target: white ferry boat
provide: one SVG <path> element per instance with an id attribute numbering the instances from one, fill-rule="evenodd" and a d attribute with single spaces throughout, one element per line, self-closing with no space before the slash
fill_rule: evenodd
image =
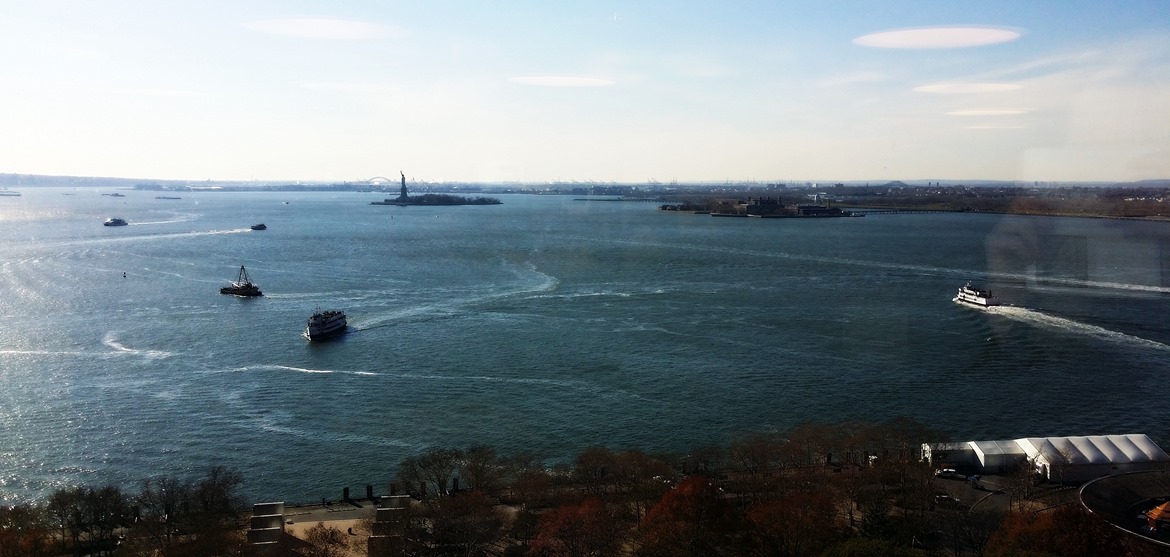
<path id="1" fill-rule="evenodd" d="M 999 305 L 991 291 L 973 287 L 970 282 L 959 289 L 956 295 L 953 299 L 954 302 L 980 307 L 987 307 Z"/>
<path id="2" fill-rule="evenodd" d="M 345 333 L 347 329 L 347 322 L 345 313 L 341 311 L 333 310 L 322 311 L 318 309 L 308 320 L 303 335 L 310 341 L 324 340 Z"/>

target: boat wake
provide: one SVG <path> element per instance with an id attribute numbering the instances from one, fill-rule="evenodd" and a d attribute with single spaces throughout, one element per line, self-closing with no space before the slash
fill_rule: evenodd
<path id="1" fill-rule="evenodd" d="M 148 359 L 154 360 L 167 358 L 173 355 L 171 352 L 156 350 L 140 350 L 127 347 L 119 342 L 116 338 L 113 333 L 107 333 L 103 339 L 102 344 L 114 350 L 116 353 L 134 355 L 140 355 Z"/>
<path id="2" fill-rule="evenodd" d="M 361 320 L 350 323 L 351 329 L 360 331 L 384 327 L 403 320 L 420 316 L 453 315 L 463 308 L 489 303 L 512 297 L 551 292 L 557 288 L 560 282 L 557 278 L 539 271 L 533 263 L 527 263 L 516 268 L 513 273 L 522 281 L 518 286 L 496 290 L 488 290 L 461 300 L 447 300 L 400 309 L 389 313 L 366 317 Z"/>
<path id="3" fill-rule="evenodd" d="M 362 376 L 378 376 L 382 374 L 376 372 L 362 371 L 339 370 L 317 369 L 304 368 L 273 364 L 261 364 L 263 365 L 245 366 L 231 369 L 225 371 L 232 372 L 271 371 L 287 371 L 310 374 L 340 374 Z"/>
<path id="4" fill-rule="evenodd" d="M 1017 321 L 1050 329 L 1071 332 L 1110 342 L 1121 343 L 1170 352 L 1170 345 L 1085 323 L 1026 308 L 1013 306 L 994 306 L 983 309 L 987 312 L 1006 317 Z"/>
<path id="5" fill-rule="evenodd" d="M 748 249 L 727 249 L 726 247 L 636 240 L 621 240 L 578 237 L 580 241 L 604 241 L 608 243 L 670 248 L 697 251 L 717 251 L 723 253 L 734 253 L 755 258 L 768 258 L 897 271 L 916 272 L 934 275 L 954 276 L 965 278 L 978 277 L 1023 282 L 1035 286 L 1060 286 L 1132 293 L 1147 293 L 1170 294 L 1170 286 L 1141 284 L 1102 280 L 1092 280 L 1038 275 L 1034 273 L 1014 273 L 940 267 L 934 266 L 794 253 L 764 251 Z"/>

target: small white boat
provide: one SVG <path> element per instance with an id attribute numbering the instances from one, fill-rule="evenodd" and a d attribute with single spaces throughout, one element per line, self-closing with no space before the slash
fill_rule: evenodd
<path id="1" fill-rule="evenodd" d="M 974 287 L 969 282 L 959 289 L 953 300 L 954 302 L 983 308 L 998 305 L 1000 304 L 995 298 L 991 291 Z"/>
<path id="2" fill-rule="evenodd" d="M 319 308 L 308 320 L 303 334 L 308 340 L 313 341 L 323 340 L 337 336 L 345 333 L 347 329 L 347 322 L 345 313 L 337 310 L 331 310 L 321 311 Z"/>
<path id="3" fill-rule="evenodd" d="M 125 226 L 129 223 L 121 218 L 109 218 L 102 224 L 105 226 Z"/>

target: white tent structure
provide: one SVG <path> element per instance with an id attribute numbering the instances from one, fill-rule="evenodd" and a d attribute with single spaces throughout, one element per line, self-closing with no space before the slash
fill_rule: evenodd
<path id="1" fill-rule="evenodd" d="M 1099 436 L 1022 438 L 1014 441 L 1022 449 L 1027 458 L 1046 479 L 1067 482 L 1079 482 L 1106 475 L 1156 469 L 1170 464 L 1170 457 L 1145 434 L 1127 434 Z"/>
<path id="2" fill-rule="evenodd" d="M 972 447 L 982 469 L 987 473 L 1001 473 L 1017 466 L 1027 458 L 1026 452 L 1020 445 L 1013 441 L 971 441 L 967 443 Z"/>

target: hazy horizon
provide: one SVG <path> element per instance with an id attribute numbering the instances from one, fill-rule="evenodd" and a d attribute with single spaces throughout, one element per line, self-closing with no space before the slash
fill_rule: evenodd
<path id="1" fill-rule="evenodd" d="M 556 181 L 481 180 L 475 181 L 450 180 L 444 181 L 419 180 L 407 175 L 407 184 L 454 185 L 471 185 L 523 187 L 573 185 L 620 186 L 697 186 L 701 187 L 751 185 L 761 186 L 780 185 L 795 187 L 819 187 L 840 184 L 851 186 L 879 186 L 896 183 L 914 186 L 935 184 L 943 186 L 1021 185 L 1064 186 L 1125 186 L 1144 183 L 1156 183 L 1155 187 L 1170 187 L 1170 178 L 1155 178 L 1131 181 L 1107 180 L 1012 180 L 945 178 L 858 179 L 850 180 L 817 179 L 801 180 L 732 180 L 716 181 L 682 180 L 663 182 L 598 181 L 565 179 Z M 142 177 L 102 176 L 74 176 L 12 173 L 0 172 L 0 187 L 115 187 L 98 182 L 140 182 L 136 185 L 163 185 L 186 184 L 190 187 L 196 184 L 221 185 L 253 185 L 260 186 L 283 185 L 350 185 L 367 183 L 373 185 L 396 186 L 401 178 L 377 176 L 364 179 L 308 180 L 289 179 L 253 180 L 230 180 L 170 179 Z M 17 183 L 15 178 L 28 177 L 40 180 L 76 180 L 88 182 L 67 184 Z M 120 183 L 117 187 L 126 187 Z"/>
<path id="2" fill-rule="evenodd" d="M 836 5 L 799 1 L 593 3 L 569 6 L 520 1 L 503 5 L 453 1 L 418 4 L 298 2 L 158 4 L 142 0 L 52 1 L 10 5 L 0 23 L 0 121 L 8 139 L 0 153 L 0 173 L 225 181 L 353 181 L 403 172 L 421 182 L 652 182 L 907 181 L 906 176 L 978 176 L 987 181 L 1125 182 L 1170 177 L 1170 14 L 1164 1 L 1134 0 L 1123 8 L 1086 0 L 1020 3 L 998 0 L 974 4 L 873 1 Z"/>

